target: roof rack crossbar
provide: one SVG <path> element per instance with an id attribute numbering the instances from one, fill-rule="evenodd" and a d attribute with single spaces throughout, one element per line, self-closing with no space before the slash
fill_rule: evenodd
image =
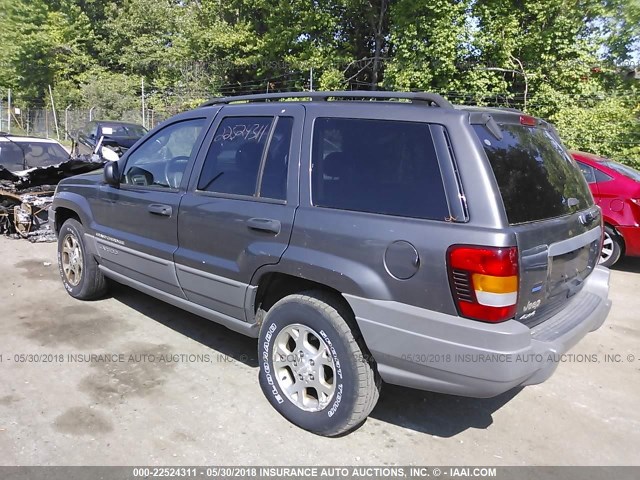
<path id="1" fill-rule="evenodd" d="M 290 92 L 244 95 L 214 98 L 200 106 L 202 107 L 239 102 L 258 102 L 277 101 L 285 99 L 304 99 L 308 98 L 312 101 L 327 101 L 333 98 L 362 99 L 404 99 L 409 100 L 413 103 L 425 103 L 429 105 L 435 105 L 441 108 L 452 109 L 453 105 L 447 100 L 439 94 L 424 92 L 396 92 L 374 91 L 316 91 L 312 92 Z"/>

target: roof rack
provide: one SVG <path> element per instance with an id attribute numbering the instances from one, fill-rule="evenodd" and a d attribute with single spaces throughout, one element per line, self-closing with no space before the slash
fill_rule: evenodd
<path id="1" fill-rule="evenodd" d="M 279 101 L 285 99 L 309 99 L 312 101 L 328 101 L 333 98 L 348 99 L 382 99 L 386 100 L 397 99 L 402 99 L 411 100 L 412 103 L 423 103 L 437 106 L 441 108 L 452 109 L 453 105 L 447 100 L 439 94 L 424 92 L 396 92 L 374 91 L 314 91 L 312 92 L 289 92 L 233 96 L 225 97 L 215 98 L 201 105 L 202 107 L 239 102 Z"/>

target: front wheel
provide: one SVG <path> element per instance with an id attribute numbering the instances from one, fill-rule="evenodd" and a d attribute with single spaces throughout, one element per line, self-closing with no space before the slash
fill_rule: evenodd
<path id="1" fill-rule="evenodd" d="M 605 226 L 603 244 L 599 261 L 599 264 L 606 267 L 611 267 L 620 259 L 622 252 L 622 243 L 620 238 L 612 228 L 608 226 Z"/>
<path id="2" fill-rule="evenodd" d="M 352 314 L 333 298 L 320 292 L 307 292 L 303 294 L 289 295 L 276 303 L 267 313 L 261 329 L 258 355 L 260 363 L 259 381 L 264 394 L 275 409 L 289 421 L 304 429 L 320 435 L 335 436 L 347 432 L 362 423 L 373 409 L 378 400 L 380 385 L 373 360 L 366 354 L 366 350 L 357 340 L 349 323 L 353 323 Z"/>
<path id="3" fill-rule="evenodd" d="M 74 219 L 67 219 L 58 232 L 58 264 L 61 277 L 64 287 L 72 297 L 83 300 L 91 300 L 103 296 L 107 290 L 107 282 L 99 268 L 95 259 L 87 253 L 84 242 L 84 229 L 81 223 Z"/>

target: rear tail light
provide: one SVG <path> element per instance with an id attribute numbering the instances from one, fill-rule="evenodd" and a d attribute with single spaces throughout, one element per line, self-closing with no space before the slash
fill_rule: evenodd
<path id="1" fill-rule="evenodd" d="M 529 126 L 536 126 L 538 122 L 536 118 L 531 116 L 524 115 L 520 115 L 520 122 L 522 125 Z"/>
<path id="2" fill-rule="evenodd" d="M 518 296 L 518 251 L 516 247 L 505 247 L 501 248 L 460 245 L 456 245 L 449 248 L 448 253 L 448 265 L 452 292 L 460 315 L 467 318 L 488 322 L 497 323 L 507 320 L 515 316 Z"/>

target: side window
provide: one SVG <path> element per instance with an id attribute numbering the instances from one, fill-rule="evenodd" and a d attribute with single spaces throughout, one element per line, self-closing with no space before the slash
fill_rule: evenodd
<path id="1" fill-rule="evenodd" d="M 198 189 L 211 192 L 253 196 L 256 190 L 261 162 L 274 117 L 227 117 L 222 120 L 216 132 L 206 157 L 198 184 Z"/>
<path id="2" fill-rule="evenodd" d="M 261 197 L 283 200 L 286 200 L 286 190 L 290 148 L 294 121 L 293 117 L 278 117 L 275 129 L 269 145 L 262 177 L 261 187 L 259 192 Z"/>
<path id="3" fill-rule="evenodd" d="M 583 174 L 588 184 L 595 183 L 596 181 L 596 177 L 594 171 L 592 167 L 581 162 L 577 161 L 578 166 Z"/>
<path id="4" fill-rule="evenodd" d="M 183 121 L 169 125 L 150 137 L 129 156 L 121 182 L 126 184 L 172 188 L 178 188 L 185 170 L 206 120 L 202 118 Z"/>
<path id="5" fill-rule="evenodd" d="M 315 121 L 312 160 L 312 196 L 314 205 L 331 208 L 428 219 L 444 220 L 450 216 L 440 170 L 429 126 L 424 123 L 378 120 L 320 118 Z"/>
<path id="6" fill-rule="evenodd" d="M 27 168 L 25 164 L 22 150 L 16 145 L 7 141 L 3 141 L 0 145 L 0 165 L 10 171 L 19 171 Z"/>
<path id="7" fill-rule="evenodd" d="M 607 174 L 597 169 L 594 169 L 595 176 L 595 180 L 597 183 L 601 183 L 610 181 L 614 178 Z"/>

